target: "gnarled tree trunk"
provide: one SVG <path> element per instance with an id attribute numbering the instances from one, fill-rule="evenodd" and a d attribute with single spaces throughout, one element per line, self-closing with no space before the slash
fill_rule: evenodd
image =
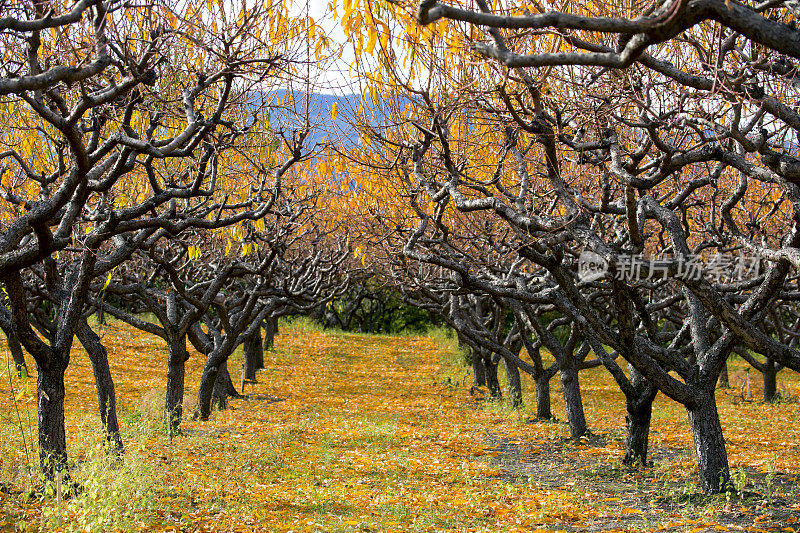
<path id="1" fill-rule="evenodd" d="M 474 386 L 481 387 L 487 387 L 486 368 L 483 359 L 473 351 L 471 351 L 471 357 L 473 372 Z"/>
<path id="2" fill-rule="evenodd" d="M 699 395 L 696 401 L 686 407 L 694 442 L 695 449 L 698 459 L 701 485 L 704 492 L 708 494 L 722 493 L 730 488 L 730 477 L 726 447 L 718 413 L 713 390 L 705 391 Z"/>
<path id="3" fill-rule="evenodd" d="M 644 404 L 637 405 L 636 402 L 627 401 L 626 428 L 626 451 L 623 463 L 627 465 L 647 465 L 647 458 L 650 426 L 652 413 L 652 402 Z"/>
<path id="4" fill-rule="evenodd" d="M 502 392 L 498 377 L 498 365 L 494 363 L 488 358 L 481 358 L 484 364 L 486 380 L 486 384 L 489 390 L 490 396 L 497 399 L 502 399 Z"/>
<path id="5" fill-rule="evenodd" d="M 265 329 L 263 347 L 264 345 L 264 352 L 270 351 L 274 346 L 274 341 L 275 337 L 278 333 L 278 319 L 274 317 L 269 317 L 264 321 Z M 262 363 L 259 368 L 263 368 L 263 360 Z"/>
<path id="6" fill-rule="evenodd" d="M 23 371 L 27 374 L 27 367 L 24 355 L 23 349 L 13 329 L 9 328 L 10 329 L 3 328 L 3 332 L 6 338 L 8 348 L 11 353 L 15 366 L 16 371 L 18 375 L 22 375 Z"/>
<path id="7" fill-rule="evenodd" d="M 198 393 L 198 400 L 196 416 L 201 420 L 207 420 L 210 416 L 213 404 L 216 401 L 218 405 L 221 401 L 225 403 L 228 395 L 226 393 L 227 386 L 226 381 L 230 381 L 230 377 L 227 371 L 227 362 L 229 354 L 223 352 L 224 346 L 218 346 L 208 354 L 201 378 Z M 222 375 L 220 385 L 217 384 L 217 377 Z M 219 393 L 219 398 L 215 400 L 215 392 Z"/>
<path id="8" fill-rule="evenodd" d="M 631 389 L 626 392 L 626 453 L 622 463 L 629 465 L 638 465 L 647 466 L 647 461 L 650 427 L 652 416 L 652 405 L 658 391 L 637 369 L 629 364 L 629 369 Z"/>
<path id="9" fill-rule="evenodd" d="M 535 382 L 537 406 L 536 418 L 540 420 L 549 420 L 553 418 L 551 406 L 550 381 L 551 376 L 545 372 L 535 378 Z"/>
<path id="10" fill-rule="evenodd" d="M 474 386 L 482 387 L 486 387 L 487 385 L 486 368 L 482 359 L 473 355 L 473 359 L 472 363 L 473 369 Z"/>
<path id="11" fill-rule="evenodd" d="M 119 429 L 116 408 L 115 388 L 108 361 L 107 351 L 96 333 L 84 319 L 77 327 L 76 335 L 88 354 L 91 362 L 95 379 L 98 401 L 98 407 L 101 421 L 107 440 L 119 454 L 123 451 L 123 445 Z"/>
<path id="12" fill-rule="evenodd" d="M 54 364 L 47 368 L 38 367 L 37 389 L 38 395 L 38 435 L 41 470 L 48 481 L 54 481 L 56 470 L 66 470 L 67 462 L 65 431 L 64 406 L 65 390 L 64 377 L 66 365 L 56 363 L 62 359 L 53 357 Z"/>
<path id="13" fill-rule="evenodd" d="M 767 358 L 764 364 L 763 377 L 764 399 L 765 402 L 774 402 L 777 395 L 777 375 L 778 369 L 775 361 L 770 358 Z"/>
<path id="14" fill-rule="evenodd" d="M 213 393 L 216 382 L 217 375 L 219 370 L 217 366 L 211 362 L 207 362 L 204 368 L 199 387 L 198 392 L 197 416 L 202 420 L 207 420 L 210 416 L 212 407 Z"/>
<path id="15" fill-rule="evenodd" d="M 256 373 L 257 369 L 264 367 L 264 355 L 261 337 L 260 328 L 255 330 L 253 334 L 245 339 L 243 344 L 244 364 L 244 380 L 251 382 L 256 382 L 257 378 Z"/>
<path id="16" fill-rule="evenodd" d="M 730 388 L 730 382 L 729 375 L 727 359 L 723 366 L 718 379 L 718 388 Z"/>
<path id="17" fill-rule="evenodd" d="M 228 397 L 241 398 L 242 396 L 236 389 L 233 383 L 227 368 L 227 360 L 218 366 L 218 370 L 216 376 L 212 393 L 212 406 L 221 410 L 227 408 L 228 402 Z"/>
<path id="18" fill-rule="evenodd" d="M 170 436 L 177 435 L 180 431 L 180 426 L 183 414 L 184 389 L 185 385 L 185 363 L 188 359 L 188 353 L 186 345 L 186 336 L 181 337 L 170 341 L 168 347 L 168 364 L 165 405 L 165 419 Z"/>
<path id="19" fill-rule="evenodd" d="M 570 428 L 571 438 L 576 439 L 587 434 L 587 429 L 579 382 L 578 369 L 573 357 L 567 357 L 562 363 L 560 370 L 561 382 L 567 417 Z"/>
<path id="20" fill-rule="evenodd" d="M 652 396 L 626 399 L 626 451 L 623 463 L 627 465 L 636 465 L 647 466 L 647 461 L 650 427 L 652 415 L 652 403 L 655 395 Z"/>
<path id="21" fill-rule="evenodd" d="M 520 374 L 518 367 L 512 362 L 504 358 L 503 361 L 507 380 L 508 392 L 513 408 L 521 408 L 523 405 L 522 390 L 522 386 Z"/>

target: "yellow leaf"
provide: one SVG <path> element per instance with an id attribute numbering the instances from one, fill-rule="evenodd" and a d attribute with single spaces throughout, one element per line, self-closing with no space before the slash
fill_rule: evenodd
<path id="1" fill-rule="evenodd" d="M 337 102 L 333 102 L 331 108 L 331 121 L 335 121 L 337 116 L 338 110 L 338 104 Z"/>
<path id="2" fill-rule="evenodd" d="M 372 54 L 374 48 L 377 41 L 377 31 L 374 25 L 368 25 L 368 29 L 369 35 L 366 51 L 368 54 Z"/>

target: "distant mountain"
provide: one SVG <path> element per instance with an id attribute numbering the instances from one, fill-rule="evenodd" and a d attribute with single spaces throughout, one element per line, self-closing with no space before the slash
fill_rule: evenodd
<path id="1" fill-rule="evenodd" d="M 346 145 L 358 144 L 359 136 L 349 122 L 358 111 L 361 104 L 361 94 L 336 95 L 317 93 L 291 92 L 283 88 L 266 93 L 251 93 L 252 104 L 255 109 L 266 105 L 270 106 L 270 127 L 276 131 L 283 129 L 286 133 L 305 127 L 306 116 L 311 128 L 311 132 L 305 141 L 307 147 L 328 142 Z M 336 118 L 333 117 L 334 105 L 337 109 Z"/>

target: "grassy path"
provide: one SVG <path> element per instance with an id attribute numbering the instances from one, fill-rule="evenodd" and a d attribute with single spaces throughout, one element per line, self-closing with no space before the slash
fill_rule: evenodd
<path id="1" fill-rule="evenodd" d="M 656 465 L 644 472 L 620 469 L 623 404 L 602 370 L 582 374 L 588 421 L 598 437 L 587 443 L 564 443 L 567 430 L 563 423 L 529 423 L 526 411 L 516 412 L 470 395 L 452 343 L 421 337 L 382 337 L 324 333 L 301 327 L 284 329 L 258 377 L 260 383 L 246 387 L 247 399 L 232 402 L 231 409 L 217 413 L 207 422 L 184 420 L 185 434 L 170 443 L 159 426 L 165 349 L 162 344 L 123 325 L 113 325 L 105 333 L 119 398 L 119 412 L 128 448 L 123 465 L 111 463 L 101 448 L 90 367 L 84 353 L 76 350 L 68 379 L 68 438 L 75 475 L 87 489 L 63 508 L 64 530 L 267 531 L 536 531 L 708 531 L 753 529 L 791 531 L 800 514 L 797 489 L 800 425 L 797 402 L 768 406 L 719 400 L 732 460 L 742 487 L 760 494 L 747 500 L 700 501 L 694 494 L 694 461 L 684 413 L 668 400 L 658 399 L 651 441 Z M 35 398 L 5 373 L 0 388 L 0 527 L 52 530 L 57 523 L 53 500 L 28 499 L 23 434 L 29 447 L 35 431 Z M 195 393 L 202 362 L 194 353 L 187 372 L 187 398 Z M 556 379 L 553 396 L 555 414 L 563 413 Z M 800 394 L 797 380 L 786 383 L 786 394 Z M 239 355 L 229 364 L 233 377 L 239 377 Z M 13 397 L 19 396 L 22 424 L 17 421 Z M 0 346 L 0 362 L 8 355 Z"/>

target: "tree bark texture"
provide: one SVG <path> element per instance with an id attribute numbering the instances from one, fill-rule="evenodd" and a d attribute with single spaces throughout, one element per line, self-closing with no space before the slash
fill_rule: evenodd
<path id="1" fill-rule="evenodd" d="M 278 333 L 278 319 L 274 317 L 270 317 L 264 321 L 265 327 L 264 340 L 263 344 L 264 348 L 264 352 L 272 350 L 274 346 L 274 341 L 275 337 Z M 264 368 L 262 360 L 260 368 Z"/>
<path id="2" fill-rule="evenodd" d="M 764 398 L 764 402 L 773 402 L 776 400 L 777 392 L 777 375 L 778 369 L 774 360 L 767 358 L 764 364 L 763 378 Z"/>
<path id="3" fill-rule="evenodd" d="M 587 428 L 579 382 L 578 369 L 571 357 L 565 365 L 560 369 L 560 374 L 563 394 L 568 422 L 570 427 L 570 434 L 573 439 L 577 439 L 587 434 Z"/>
<path id="4" fill-rule="evenodd" d="M 730 489 L 730 475 L 725 442 L 714 396 L 713 391 L 699 395 L 697 401 L 686 407 L 693 436 L 695 450 L 697 455 L 702 489 L 706 494 L 715 494 Z"/>
<path id="5" fill-rule="evenodd" d="M 236 389 L 228 370 L 226 361 L 219 365 L 216 377 L 212 391 L 212 405 L 221 410 L 227 408 L 228 402 L 228 398 L 242 398 L 241 394 Z"/>
<path id="6" fill-rule="evenodd" d="M 7 345 L 13 359 L 16 371 L 21 376 L 23 371 L 27 374 L 27 367 L 22 346 L 13 330 L 14 329 L 7 329 L 3 328 L 3 332 L 6 337 Z"/>
<path id="7" fill-rule="evenodd" d="M 551 376 L 546 373 L 543 373 L 535 379 L 537 407 L 536 418 L 540 420 L 549 420 L 553 418 L 551 406 L 550 381 Z"/>
<path id="8" fill-rule="evenodd" d="M 264 367 L 264 355 L 261 336 L 260 329 L 256 329 L 253 335 L 249 336 L 243 344 L 244 362 L 244 380 L 251 382 L 256 382 L 257 378 L 256 373 L 257 369 Z"/>
<path id="9" fill-rule="evenodd" d="M 626 451 L 623 463 L 627 465 L 636 465 L 647 466 L 647 460 L 649 440 L 649 434 L 652 415 L 652 408 L 653 396 L 649 398 L 631 399 L 626 399 L 626 406 L 627 410 L 626 419 Z"/>
<path id="10" fill-rule="evenodd" d="M 207 363 L 204 368 L 198 391 L 198 395 L 197 416 L 202 420 L 207 420 L 210 416 L 212 404 L 214 388 L 219 368 L 212 364 Z"/>
<path id="11" fill-rule="evenodd" d="M 476 354 L 477 353 L 472 352 L 471 356 L 473 371 L 474 382 L 474 386 L 481 387 L 487 387 L 486 368 L 483 359 Z"/>
<path id="12" fill-rule="evenodd" d="M 489 390 L 490 396 L 497 399 L 502 399 L 502 391 L 498 377 L 498 365 L 492 362 L 487 358 L 482 358 L 484 364 L 486 380 L 486 384 Z"/>
<path id="13" fill-rule="evenodd" d="M 37 386 L 38 400 L 38 435 L 41 470 L 48 481 L 54 480 L 56 470 L 66 470 L 66 451 L 64 405 L 65 391 L 64 376 L 66 365 L 55 364 L 48 368 L 38 368 Z M 61 360 L 54 357 L 55 361 Z"/>
<path id="14" fill-rule="evenodd" d="M 629 364 L 630 388 L 624 387 L 626 399 L 626 453 L 622 463 L 629 465 L 636 465 L 647 466 L 650 427 L 652 416 L 652 404 L 659 391 L 634 367 Z"/>
<path id="15" fill-rule="evenodd" d="M 730 388 L 730 381 L 727 360 L 723 365 L 718 381 L 718 388 Z"/>
<path id="16" fill-rule="evenodd" d="M 93 368 L 98 399 L 98 406 L 100 418 L 107 441 L 120 454 L 123 450 L 123 443 L 121 438 L 117 416 L 115 388 L 108 361 L 107 351 L 96 333 L 84 319 L 79 325 L 76 331 L 76 335 L 88 354 Z"/>
<path id="17" fill-rule="evenodd" d="M 503 361 L 506 374 L 508 395 L 514 408 L 521 408 L 523 405 L 522 390 L 522 386 L 519 368 L 513 363 L 504 358 Z"/>
<path id="18" fill-rule="evenodd" d="M 165 406 L 165 418 L 168 431 L 172 437 L 180 432 L 180 426 L 183 414 L 183 410 L 185 379 L 185 364 L 188 359 L 188 352 L 186 346 L 186 337 L 184 336 L 178 339 L 171 341 L 168 348 L 168 365 L 166 391 Z"/>

